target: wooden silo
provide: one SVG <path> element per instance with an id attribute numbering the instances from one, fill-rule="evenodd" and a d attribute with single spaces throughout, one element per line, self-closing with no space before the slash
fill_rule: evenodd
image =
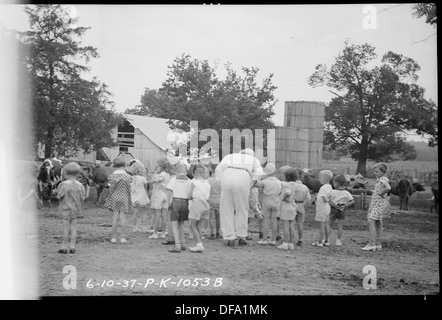
<path id="1" fill-rule="evenodd" d="M 308 131 L 304 129 L 300 129 L 292 127 L 275 127 L 275 164 L 277 168 L 286 165 L 294 167 L 301 167 L 303 168 L 308 166 Z"/>
<path id="2" fill-rule="evenodd" d="M 299 130 L 305 130 L 307 133 L 307 148 L 306 152 L 307 162 L 305 166 L 302 164 L 305 160 L 305 156 L 300 157 L 300 162 L 297 166 L 310 168 L 313 169 L 320 169 L 322 162 L 323 135 L 324 129 L 323 125 L 324 119 L 325 105 L 323 102 L 309 101 L 285 101 L 284 126 L 287 128 L 295 128 Z M 287 150 L 291 150 L 292 143 L 287 145 Z"/>

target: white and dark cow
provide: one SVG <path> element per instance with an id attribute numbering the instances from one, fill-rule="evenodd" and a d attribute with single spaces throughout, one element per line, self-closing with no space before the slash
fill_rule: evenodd
<path id="1" fill-rule="evenodd" d="M 40 167 L 38 177 L 37 177 L 39 189 L 39 195 L 42 200 L 47 202 L 49 207 L 51 207 L 51 199 L 54 188 L 57 181 L 55 175 L 53 166 L 51 160 L 46 159 Z"/>

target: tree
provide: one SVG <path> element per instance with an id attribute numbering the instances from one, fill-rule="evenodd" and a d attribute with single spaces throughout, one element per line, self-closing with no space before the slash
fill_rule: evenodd
<path id="1" fill-rule="evenodd" d="M 125 113 L 130 114 L 162 118 L 166 118 L 168 116 L 164 112 L 168 107 L 172 100 L 167 96 L 163 95 L 160 91 L 155 89 L 145 88 L 145 92 L 141 97 L 141 104 L 134 107 L 135 108 L 130 108 L 126 109 Z"/>
<path id="2" fill-rule="evenodd" d="M 345 48 L 336 58 L 335 62 L 328 71 L 326 65 L 318 65 L 315 72 L 309 77 L 309 84 L 314 87 L 325 85 L 340 92 L 330 91 L 336 95 L 328 105 L 325 111 L 325 144 L 329 144 L 336 149 L 347 149 L 351 154 L 352 158 L 358 160 L 357 173 L 366 174 L 366 165 L 367 159 L 382 160 L 388 160 L 395 154 L 408 159 L 413 158 L 413 151 L 405 142 L 402 137 L 405 131 L 415 129 L 418 134 L 426 133 L 431 134 L 436 130 L 434 119 L 437 115 L 437 107 L 433 101 L 424 100 L 424 89 L 416 84 L 418 77 L 416 73 L 420 70 L 419 65 L 412 59 L 390 51 L 383 55 L 382 64 L 369 69 L 367 65 L 377 58 L 374 47 L 368 44 L 358 45 L 350 44 L 347 40 Z"/>
<path id="3" fill-rule="evenodd" d="M 275 114 L 272 109 L 276 102 L 273 93 L 276 88 L 272 83 L 272 73 L 264 79 L 261 86 L 257 85 L 258 67 L 248 68 L 243 66 L 241 75 L 234 71 L 229 64 L 224 65 L 228 75 L 222 80 L 218 79 L 214 68 L 210 66 L 207 60 L 192 59 L 190 55 L 183 54 L 181 57 L 177 57 L 169 68 L 166 79 L 159 90 L 145 89 L 145 93 L 141 98 L 141 105 L 125 111 L 130 113 L 170 119 L 169 123 L 173 129 L 181 129 L 187 132 L 190 128 L 190 121 L 198 121 L 198 127 L 200 131 L 207 128 L 215 129 L 221 138 L 221 129 L 266 129 L 274 127 L 271 117 Z"/>
<path id="4" fill-rule="evenodd" d="M 114 142 L 111 136 L 111 129 L 120 123 L 121 119 L 113 110 L 113 103 L 109 100 L 110 93 L 106 85 L 100 82 L 95 78 L 89 81 L 82 78 L 82 73 L 90 71 L 89 67 L 80 64 L 81 60 L 88 62 L 92 58 L 97 58 L 98 54 L 96 49 L 90 46 L 82 46 L 79 39 L 88 28 L 75 26 L 79 18 L 72 18 L 67 10 L 58 5 L 39 5 L 35 6 L 26 6 L 24 10 L 29 15 L 30 31 L 19 33 L 23 42 L 29 49 L 29 54 L 26 61 L 30 72 L 33 92 L 32 98 L 35 142 L 45 144 L 45 157 L 50 157 L 53 150 L 63 154 L 68 154 L 82 149 L 86 152 L 104 146 L 113 146 Z"/>
<path id="5" fill-rule="evenodd" d="M 425 17 L 426 19 L 426 23 L 430 23 L 428 24 L 433 25 L 436 27 L 437 23 L 437 8 L 435 3 L 417 3 L 412 6 L 412 11 L 413 9 L 412 15 L 417 18 L 420 18 Z"/>

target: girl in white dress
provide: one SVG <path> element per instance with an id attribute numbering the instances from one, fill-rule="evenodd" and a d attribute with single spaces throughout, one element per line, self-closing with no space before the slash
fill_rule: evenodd
<path id="1" fill-rule="evenodd" d="M 146 171 L 143 165 L 139 161 L 132 164 L 133 181 L 131 185 L 131 195 L 133 210 L 133 232 L 142 232 L 146 233 L 148 231 L 147 224 L 147 211 L 150 200 L 147 193 L 147 188 L 148 182 L 145 176 Z M 140 215 L 142 220 L 142 226 L 141 229 L 138 225 Z"/>

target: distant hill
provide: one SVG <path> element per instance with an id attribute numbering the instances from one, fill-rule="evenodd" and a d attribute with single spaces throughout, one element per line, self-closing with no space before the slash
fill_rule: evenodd
<path id="1" fill-rule="evenodd" d="M 409 141 L 407 142 L 415 148 L 417 153 L 417 157 L 414 161 L 438 161 L 438 147 L 429 147 L 427 142 L 422 141 L 416 142 L 418 141 Z M 348 155 L 341 157 L 334 151 L 329 150 L 329 148 L 324 148 L 327 150 L 323 150 L 323 160 L 338 160 L 342 159 L 346 157 L 350 158 L 350 156 Z"/>
<path id="2" fill-rule="evenodd" d="M 438 161 L 438 147 L 429 147 L 427 143 L 423 141 L 418 142 L 414 141 L 408 141 L 409 144 L 414 146 L 417 152 L 417 156 L 416 161 Z"/>

